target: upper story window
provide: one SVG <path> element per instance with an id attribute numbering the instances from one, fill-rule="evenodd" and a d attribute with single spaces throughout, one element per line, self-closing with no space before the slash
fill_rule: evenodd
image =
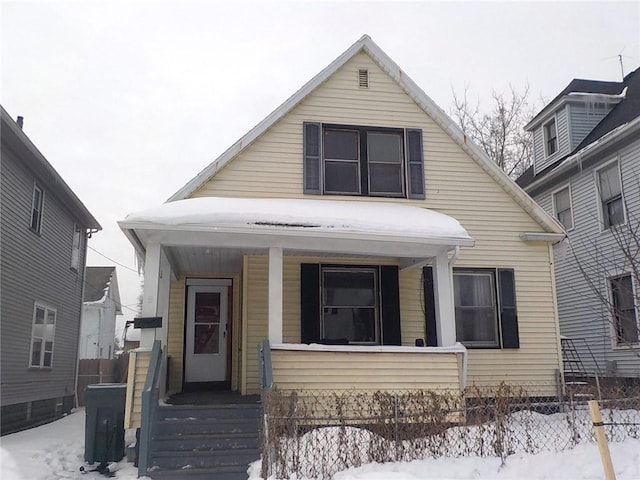
<path id="1" fill-rule="evenodd" d="M 509 348 L 519 348 L 515 291 L 515 278 L 513 269 L 461 268 L 453 268 L 453 278 L 456 336 L 457 340 L 468 347 Z"/>
<path id="2" fill-rule="evenodd" d="M 41 232 L 42 219 L 43 213 L 44 197 L 44 193 L 42 189 L 36 184 L 33 191 L 31 214 L 30 224 L 30 228 L 37 233 Z"/>
<path id="3" fill-rule="evenodd" d="M 304 192 L 311 194 L 371 196 L 414 198 L 424 198 L 424 173 L 421 129 L 411 129 L 336 125 L 304 122 Z"/>
<path id="4" fill-rule="evenodd" d="M 564 226 L 567 231 L 573 228 L 572 206 L 571 197 L 571 191 L 569 186 L 567 186 L 553 193 L 553 203 L 554 213 L 559 222 Z"/>
<path id="5" fill-rule="evenodd" d="M 639 327 L 637 321 L 635 299 L 633 288 L 633 283 L 631 275 L 625 275 L 610 279 L 610 285 L 613 307 L 613 317 L 616 339 L 616 345 L 635 343 L 639 343 Z"/>
<path id="6" fill-rule="evenodd" d="M 80 227 L 76 224 L 74 224 L 73 238 L 72 249 L 71 264 L 71 268 L 77 271 L 79 269 L 80 255 L 81 240 L 82 236 L 82 231 Z"/>
<path id="7" fill-rule="evenodd" d="M 52 359 L 54 347 L 55 328 L 56 320 L 56 312 L 55 310 L 36 303 L 34 309 L 31 339 L 30 363 L 30 367 L 41 368 L 50 368 L 52 365 Z"/>
<path id="8" fill-rule="evenodd" d="M 618 162 L 616 161 L 604 167 L 596 172 L 598 192 L 600 201 L 602 224 L 604 230 L 624 223 L 624 209 L 622 187 Z"/>
<path id="9" fill-rule="evenodd" d="M 543 126 L 544 131 L 545 151 L 547 157 L 555 153 L 558 149 L 557 131 L 555 118 L 550 121 Z"/>

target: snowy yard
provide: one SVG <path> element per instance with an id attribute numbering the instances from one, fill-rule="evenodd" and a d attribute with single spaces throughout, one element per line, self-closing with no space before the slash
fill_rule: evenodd
<path id="1" fill-rule="evenodd" d="M 604 479 L 597 446 L 591 443 L 579 445 L 571 450 L 560 453 L 516 454 L 508 457 L 506 465 L 501 467 L 499 458 L 443 458 L 422 460 L 405 463 L 371 464 L 337 473 L 332 480 L 455 480 L 482 479 L 513 480 L 517 479 L 546 480 L 556 479 L 589 480 Z M 84 410 L 80 409 L 60 420 L 34 429 L 5 436 L 0 439 L 0 477 L 4 480 L 26 480 L 91 479 L 106 478 L 97 473 L 80 473 L 79 468 L 83 464 L 84 444 Z M 610 444 L 612 458 L 618 480 L 636 480 L 640 478 L 640 439 L 629 439 L 623 442 Z M 132 480 L 136 478 L 136 470 L 131 463 L 123 461 L 113 466 L 116 478 L 123 480 Z M 248 479 L 259 480 L 259 461 L 249 467 Z"/>

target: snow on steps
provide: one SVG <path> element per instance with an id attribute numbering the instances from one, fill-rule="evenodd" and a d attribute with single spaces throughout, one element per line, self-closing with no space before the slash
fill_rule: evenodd
<path id="1" fill-rule="evenodd" d="M 246 479 L 248 464 L 258 459 L 260 455 L 258 436 L 261 411 L 260 405 L 232 405 L 200 406 L 164 406 L 159 408 L 153 431 L 148 476 L 154 479 L 180 478 L 196 480 L 205 479 L 227 480 Z"/>

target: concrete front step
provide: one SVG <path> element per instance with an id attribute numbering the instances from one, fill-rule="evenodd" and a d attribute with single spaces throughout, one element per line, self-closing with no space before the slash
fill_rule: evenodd
<path id="1" fill-rule="evenodd" d="M 155 468 L 146 475 L 155 480 L 167 479 L 204 480 L 246 480 L 248 476 L 247 472 L 248 465 L 244 466 L 207 468 L 185 468 L 178 470 L 167 470 L 159 468 Z"/>

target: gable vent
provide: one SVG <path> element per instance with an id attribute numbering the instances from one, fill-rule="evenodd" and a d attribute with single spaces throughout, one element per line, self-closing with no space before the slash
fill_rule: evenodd
<path id="1" fill-rule="evenodd" d="M 367 69 L 359 69 L 358 72 L 358 83 L 360 88 L 368 88 L 369 86 L 369 73 Z"/>

